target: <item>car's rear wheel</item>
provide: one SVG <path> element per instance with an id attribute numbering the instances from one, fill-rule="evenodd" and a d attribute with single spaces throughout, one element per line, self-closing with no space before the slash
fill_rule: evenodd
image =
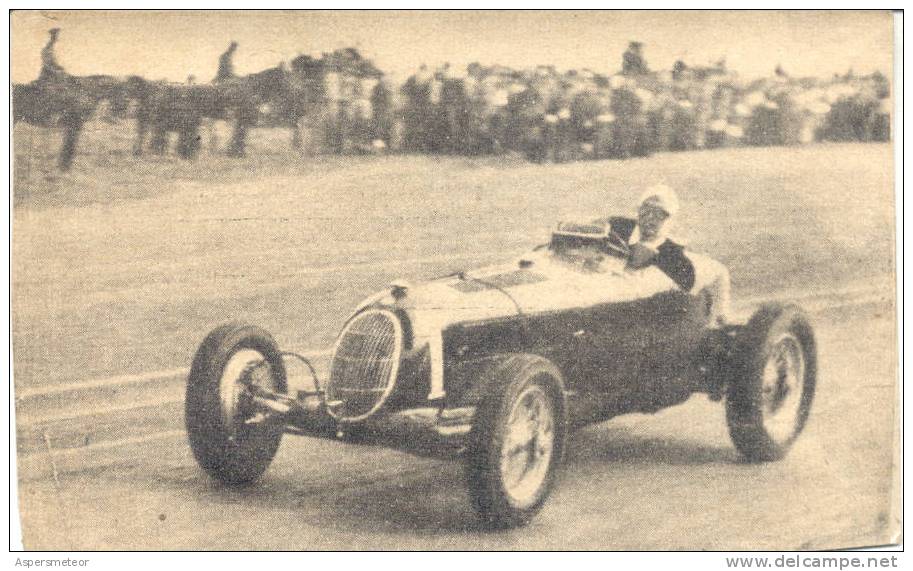
<path id="1" fill-rule="evenodd" d="M 747 460 L 755 462 L 778 460 L 786 454 L 803 429 L 808 419 L 815 390 L 817 371 L 816 346 L 812 327 L 803 312 L 798 307 L 773 304 L 761 308 L 751 319 L 741 334 L 732 369 L 737 374 L 730 381 L 726 404 L 728 426 L 732 441 Z"/>
<path id="2" fill-rule="evenodd" d="M 470 435 L 467 453 L 467 482 L 473 506 L 485 525 L 495 528 L 517 527 L 526 523 L 541 509 L 552 487 L 563 454 L 566 431 L 563 385 L 560 373 L 556 367 L 543 358 L 531 355 L 511 355 L 494 371 L 497 381 L 478 407 Z"/>
<path id="3" fill-rule="evenodd" d="M 286 393 L 286 374 L 281 354 L 275 342 L 268 333 L 254 326 L 231 324 L 219 327 L 211 332 L 198 349 L 188 379 L 185 403 L 185 419 L 189 442 L 196 460 L 211 477 L 228 484 L 241 485 L 249 483 L 260 477 L 272 461 L 278 449 L 285 428 L 282 420 L 260 414 L 253 405 L 251 387 L 258 386 L 273 392 Z"/>

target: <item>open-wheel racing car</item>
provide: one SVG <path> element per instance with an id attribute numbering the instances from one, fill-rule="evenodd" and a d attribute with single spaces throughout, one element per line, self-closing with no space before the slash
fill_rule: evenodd
<path id="1" fill-rule="evenodd" d="M 189 376 L 186 395 L 186 425 L 193 454 L 205 471 L 218 481 L 238 485 L 254 482 L 269 466 L 285 433 L 384 445 L 413 452 L 464 458 L 469 496 L 484 525 L 509 528 L 527 523 L 542 507 L 553 485 L 570 430 L 626 413 L 654 412 L 683 402 L 697 392 L 725 402 L 728 429 L 735 446 L 749 462 L 781 459 L 801 432 L 808 417 L 816 383 L 816 350 L 813 329 L 798 306 L 770 303 L 759 308 L 747 322 L 717 326 L 711 322 L 711 302 L 702 283 L 702 257 L 689 253 L 697 274 L 692 288 L 685 290 L 656 266 L 632 271 L 627 265 L 628 243 L 604 223 L 582 225 L 559 225 L 549 242 L 510 264 L 454 274 L 414 285 L 399 281 L 361 303 L 346 321 L 335 343 L 328 378 L 321 382 L 311 364 L 298 355 L 281 351 L 268 333 L 253 325 L 231 324 L 215 328 L 198 348 Z M 311 378 L 308 389 L 292 391 L 287 376 L 289 359 L 302 359 Z"/>

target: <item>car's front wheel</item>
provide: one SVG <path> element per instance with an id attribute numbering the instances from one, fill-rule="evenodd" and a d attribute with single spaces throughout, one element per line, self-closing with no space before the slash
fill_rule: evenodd
<path id="1" fill-rule="evenodd" d="M 185 419 L 189 442 L 196 460 L 211 477 L 229 484 L 242 485 L 254 481 L 266 470 L 277 452 L 284 430 L 283 421 L 259 414 L 252 400 L 252 391 L 257 386 L 273 392 L 286 392 L 285 370 L 280 351 L 271 336 L 260 328 L 247 325 L 230 324 L 215 328 L 198 348 L 188 379 L 185 401 Z"/>
<path id="2" fill-rule="evenodd" d="M 534 355 L 510 355 L 494 371 L 496 381 L 477 409 L 467 448 L 467 482 L 473 506 L 485 525 L 494 528 L 509 528 L 526 524 L 542 507 L 552 487 L 564 449 L 566 430 L 563 384 L 559 370 L 547 360 Z"/>

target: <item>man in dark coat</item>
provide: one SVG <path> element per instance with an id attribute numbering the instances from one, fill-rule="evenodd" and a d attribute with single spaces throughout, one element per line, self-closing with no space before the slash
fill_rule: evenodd
<path id="1" fill-rule="evenodd" d="M 370 95 L 370 99 L 372 114 L 372 120 L 371 125 L 372 137 L 374 141 L 383 141 L 386 147 L 390 146 L 393 129 L 392 104 L 392 94 L 385 81 L 381 79 L 373 88 Z"/>
<path id="2" fill-rule="evenodd" d="M 610 106 L 610 110 L 615 119 L 612 125 L 612 155 L 616 158 L 624 159 L 632 157 L 649 155 L 650 149 L 647 143 L 647 118 L 643 111 L 644 105 L 634 89 L 627 87 L 622 87 L 613 91 Z"/>
<path id="3" fill-rule="evenodd" d="M 648 69 L 642 53 L 642 42 L 631 41 L 628 48 L 623 55 L 623 60 L 622 73 L 625 75 L 639 75 L 648 73 Z"/>
<path id="4" fill-rule="evenodd" d="M 470 144 L 470 101 L 466 89 L 465 83 L 462 78 L 445 76 L 442 83 L 440 109 L 444 118 L 445 132 L 447 139 L 445 143 L 445 150 L 451 154 L 469 154 Z"/>
<path id="5" fill-rule="evenodd" d="M 66 75 L 64 69 L 57 63 L 54 49 L 59 33 L 59 28 L 54 28 L 48 31 L 49 36 L 48 40 L 41 53 L 42 66 L 38 81 L 47 81 L 61 78 Z"/>
<path id="6" fill-rule="evenodd" d="M 406 104 L 404 112 L 405 146 L 406 150 L 412 152 L 427 152 L 431 150 L 430 140 L 432 135 L 429 131 L 432 113 L 431 90 L 431 82 L 427 72 L 427 68 L 423 63 L 418 74 L 411 75 L 401 89 L 406 99 Z"/>
<path id="7" fill-rule="evenodd" d="M 230 79 L 235 77 L 233 61 L 232 61 L 234 53 L 239 45 L 233 40 L 226 51 L 219 57 L 219 65 L 216 77 L 213 81 L 216 83 Z"/>

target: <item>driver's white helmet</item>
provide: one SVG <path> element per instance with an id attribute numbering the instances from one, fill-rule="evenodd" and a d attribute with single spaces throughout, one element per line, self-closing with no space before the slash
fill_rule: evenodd
<path id="1" fill-rule="evenodd" d="M 675 216 L 679 209 L 679 200 L 674 190 L 671 187 L 661 184 L 648 187 L 641 197 L 640 206 L 647 205 L 662 209 L 671 217 Z"/>

